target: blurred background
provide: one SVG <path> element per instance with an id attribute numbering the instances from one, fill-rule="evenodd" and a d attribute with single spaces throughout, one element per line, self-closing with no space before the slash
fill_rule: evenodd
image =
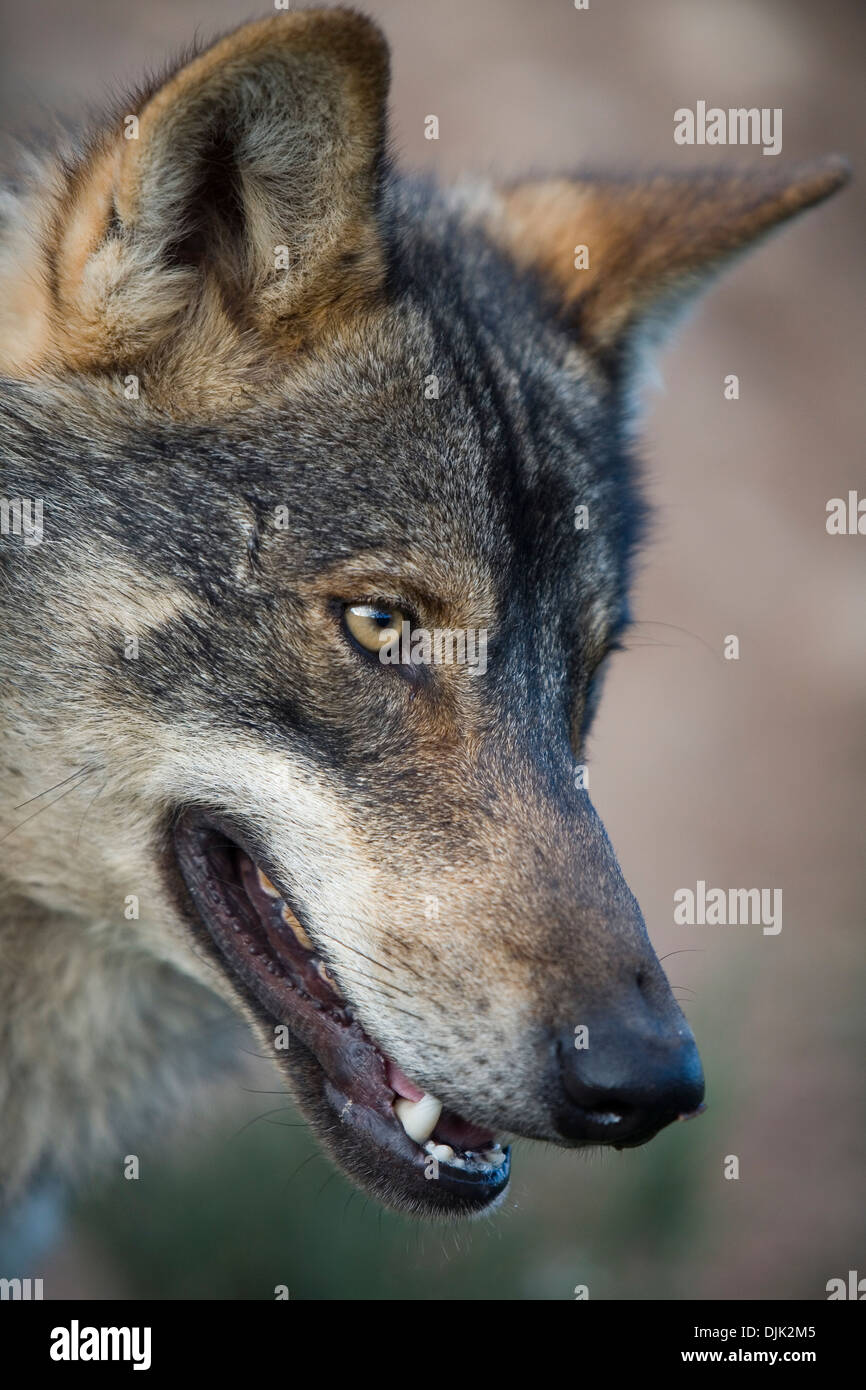
<path id="1" fill-rule="evenodd" d="M 577 165 L 715 167 L 726 161 L 768 166 L 759 150 L 675 146 L 673 110 L 696 104 L 783 108 L 783 148 L 772 170 L 833 150 L 851 156 L 855 185 L 742 262 L 705 300 L 660 362 L 662 380 L 648 397 L 643 450 L 656 525 L 638 580 L 630 648 L 615 660 L 591 746 L 591 790 L 703 1050 L 710 1108 L 699 1122 L 667 1130 L 645 1149 L 589 1159 L 518 1145 L 510 1202 L 494 1220 L 453 1231 L 421 1227 L 379 1211 L 334 1173 L 281 1093 L 274 1072 L 252 1055 L 203 1124 L 152 1138 L 139 1182 L 107 1181 L 82 1198 L 42 1267 L 47 1297 L 268 1298 L 284 1283 L 293 1298 L 568 1299 L 585 1283 L 592 1298 L 824 1298 L 827 1279 L 866 1269 L 864 1091 L 864 773 L 866 769 L 866 538 L 825 533 L 826 501 L 866 487 L 863 445 L 863 52 L 866 11 L 856 0 L 597 0 L 582 13 L 567 0 L 364 0 L 393 43 L 393 148 L 404 164 L 450 177 L 468 170 L 508 175 Z M 58 115 L 74 120 L 186 44 L 268 10 L 232 0 L 28 0 L 4 0 L 0 126 L 26 141 Z M 712 886 L 782 888 L 784 929 L 772 938 L 756 927 L 675 927 L 672 894 L 702 878 Z M 740 636 L 740 661 L 722 660 L 723 639 Z M 740 400 L 723 399 L 726 374 L 740 376 Z M 425 115 L 439 116 L 439 142 L 424 140 Z M 724 1178 L 726 1155 L 739 1157 L 739 1180 Z M 15 158 L 15 141 L 3 139 L 3 166 Z M 238 1048 L 256 1050 L 239 1026 Z"/>

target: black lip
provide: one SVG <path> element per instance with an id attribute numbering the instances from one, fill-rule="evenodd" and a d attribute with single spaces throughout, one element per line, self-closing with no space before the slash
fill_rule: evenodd
<path id="1" fill-rule="evenodd" d="M 670 1116 L 662 1122 L 626 1138 L 612 1142 L 613 1146 L 618 1150 L 642 1146 L 648 1142 L 669 1125 L 674 1122 L 683 1122 L 696 1118 L 707 1110 L 707 1103 L 703 1101 L 695 1109 L 682 1113 L 671 1112 Z"/>
<path id="2" fill-rule="evenodd" d="M 510 1149 L 498 1169 L 467 1171 L 440 1162 L 434 1181 L 429 1177 L 430 1157 L 407 1136 L 393 1113 L 383 1056 L 352 1015 L 351 1008 L 326 1008 L 292 982 L 275 978 L 266 953 L 244 947 L 245 936 L 253 943 L 262 926 L 233 869 L 232 856 L 238 848 L 264 870 L 309 935 L 309 927 L 264 851 L 242 827 L 222 815 L 194 810 L 182 814 L 172 826 L 176 860 L 195 912 L 184 911 L 211 957 L 231 973 L 234 984 L 261 1025 L 272 1032 L 275 1023 L 286 1025 L 303 1050 L 274 1054 L 305 1107 L 314 1130 L 354 1180 L 373 1191 L 386 1204 L 432 1216 L 452 1217 L 484 1211 L 505 1191 L 510 1175 Z"/>

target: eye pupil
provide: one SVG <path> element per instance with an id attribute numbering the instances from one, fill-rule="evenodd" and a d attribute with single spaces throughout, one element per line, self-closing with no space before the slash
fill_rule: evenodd
<path id="1" fill-rule="evenodd" d="M 348 605 L 344 608 L 343 617 L 344 627 L 358 646 L 371 653 L 378 653 L 388 646 L 401 629 L 405 616 L 401 609 L 380 604 L 361 603 Z"/>

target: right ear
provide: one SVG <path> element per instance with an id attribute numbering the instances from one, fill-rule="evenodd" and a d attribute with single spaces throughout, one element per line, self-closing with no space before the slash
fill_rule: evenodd
<path id="1" fill-rule="evenodd" d="M 257 333 L 285 348 L 314 335 L 321 320 L 349 312 L 381 285 L 383 261 L 376 221 L 377 195 L 383 155 L 389 52 L 377 27 L 349 10 L 283 13 L 242 27 L 198 55 L 117 118 L 74 169 L 65 171 L 46 241 L 50 267 L 49 354 L 53 365 L 82 370 L 130 366 L 158 349 L 182 325 L 194 334 L 195 302 L 219 305 L 242 334 Z"/>
<path id="2" fill-rule="evenodd" d="M 849 180 L 847 161 L 833 155 L 793 169 L 748 171 L 714 170 L 655 174 L 630 178 L 596 177 L 527 181 L 503 190 L 488 224 L 497 240 L 521 266 L 532 270 L 549 291 L 563 322 L 588 351 L 608 363 L 633 356 L 636 348 L 661 337 L 681 306 L 702 290 L 716 274 L 781 224 L 832 195 Z"/>

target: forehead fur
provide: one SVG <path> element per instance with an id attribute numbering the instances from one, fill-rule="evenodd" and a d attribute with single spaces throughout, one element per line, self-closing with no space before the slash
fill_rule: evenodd
<path id="1" fill-rule="evenodd" d="M 378 555 L 378 570 L 442 569 L 434 592 L 477 595 L 480 614 L 494 568 L 498 587 L 518 591 L 559 575 L 566 588 L 581 546 L 613 609 L 623 584 L 622 565 L 634 538 L 639 512 L 620 435 L 616 393 L 545 311 L 530 277 L 520 274 L 455 200 L 429 186 L 391 180 L 382 203 L 388 270 L 388 303 L 339 324 L 318 347 L 287 360 L 280 381 L 262 389 L 244 411 L 204 424 L 167 423 L 146 396 L 128 401 L 119 382 L 70 379 L 60 386 L 9 388 L 10 441 L 28 432 L 44 438 L 43 448 L 23 447 L 28 463 L 19 491 L 62 494 L 65 507 L 94 507 L 94 486 L 102 499 L 90 525 L 136 553 L 137 563 L 207 587 L 211 558 L 215 586 L 228 578 L 278 589 L 360 554 Z M 577 504 L 589 508 L 590 528 L 577 538 L 573 516 Z M 57 461 L 47 471 L 32 463 L 47 448 Z M 324 506 L 336 524 L 320 524 Z M 276 509 L 283 508 L 284 531 L 277 526 Z M 277 558 L 291 546 L 290 566 Z"/>

